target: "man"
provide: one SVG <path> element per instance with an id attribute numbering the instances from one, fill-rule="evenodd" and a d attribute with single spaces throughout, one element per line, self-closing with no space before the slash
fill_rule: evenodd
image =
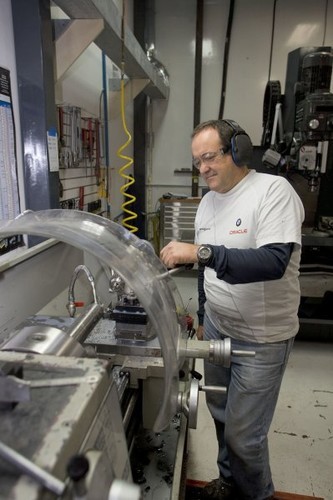
<path id="1" fill-rule="evenodd" d="M 232 349 L 256 351 L 255 357 L 234 357 L 229 369 L 205 361 L 205 384 L 228 386 L 228 394 L 206 393 L 207 403 L 215 424 L 219 448 L 217 462 L 220 475 L 203 489 L 204 498 L 261 500 L 274 498 L 274 487 L 270 469 L 267 436 L 276 405 L 284 371 L 299 325 L 297 315 L 300 297 L 300 291 L 298 278 L 301 248 L 301 227 L 304 216 L 303 204 L 286 178 L 257 172 L 248 168 L 252 150 L 250 137 L 233 120 L 213 120 L 197 125 L 192 135 L 193 165 L 199 169 L 210 190 L 202 199 L 198 208 L 195 223 L 195 244 L 172 241 L 161 250 L 161 259 L 170 268 L 180 264 L 199 263 L 199 326 L 203 315 L 204 339 L 222 339 L 230 336 Z"/>

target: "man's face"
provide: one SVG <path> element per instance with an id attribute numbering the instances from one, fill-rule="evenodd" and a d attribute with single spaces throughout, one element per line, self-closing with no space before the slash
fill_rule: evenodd
<path id="1" fill-rule="evenodd" d="M 201 131 L 192 139 L 192 154 L 194 162 L 199 170 L 201 175 L 211 190 L 222 193 L 229 191 L 239 182 L 242 169 L 235 165 L 232 159 L 230 152 L 223 153 L 223 149 L 218 132 L 215 129 L 209 128 Z"/>

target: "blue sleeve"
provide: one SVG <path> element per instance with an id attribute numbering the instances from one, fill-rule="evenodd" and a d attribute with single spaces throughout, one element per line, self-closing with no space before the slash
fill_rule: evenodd
<path id="1" fill-rule="evenodd" d="M 213 258 L 208 267 L 213 268 L 216 272 L 217 278 L 225 281 L 230 284 L 239 284 L 280 279 L 283 275 L 289 262 L 293 249 L 294 243 L 280 244 L 266 245 L 256 249 L 229 249 L 223 246 L 218 246 L 210 245 L 213 250 Z"/>
<path id="2" fill-rule="evenodd" d="M 198 302 L 199 308 L 197 312 L 198 319 L 198 323 L 199 325 L 203 325 L 204 315 L 204 305 L 206 301 L 206 297 L 204 289 L 204 266 L 199 265 L 198 268 Z"/>

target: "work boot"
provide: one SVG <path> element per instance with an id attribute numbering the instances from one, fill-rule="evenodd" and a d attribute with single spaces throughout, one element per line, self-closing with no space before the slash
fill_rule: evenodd
<path id="1" fill-rule="evenodd" d="M 201 498 L 204 500 L 238 500 L 237 491 L 236 493 L 236 488 L 232 480 L 228 480 L 223 477 L 215 479 L 210 482 L 203 488 Z"/>

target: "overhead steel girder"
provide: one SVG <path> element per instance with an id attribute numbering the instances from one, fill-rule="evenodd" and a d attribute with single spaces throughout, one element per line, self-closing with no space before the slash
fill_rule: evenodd
<path id="1" fill-rule="evenodd" d="M 148 59 L 144 51 L 130 29 L 125 24 L 124 29 L 124 39 L 122 42 L 122 18 L 116 6 L 112 0 L 55 0 L 54 3 L 62 9 L 64 13 L 72 19 L 104 19 L 104 28 L 94 41 L 99 48 L 118 66 L 121 68 L 122 64 L 122 59 L 124 59 L 124 71 L 129 78 L 142 79 L 149 79 L 150 84 L 145 87 L 144 92 L 152 98 L 168 98 L 169 92 L 169 87 L 165 82 L 158 70 Z"/>
<path id="2" fill-rule="evenodd" d="M 103 29 L 104 23 L 102 19 L 82 19 L 78 20 L 71 20 L 65 21 L 54 20 L 54 27 L 56 36 L 55 41 L 56 51 L 55 49 L 56 63 L 56 81 L 61 78 L 72 64 L 95 39 L 100 34 Z M 58 27 L 59 23 L 62 29 L 61 33 L 57 36 Z"/>

